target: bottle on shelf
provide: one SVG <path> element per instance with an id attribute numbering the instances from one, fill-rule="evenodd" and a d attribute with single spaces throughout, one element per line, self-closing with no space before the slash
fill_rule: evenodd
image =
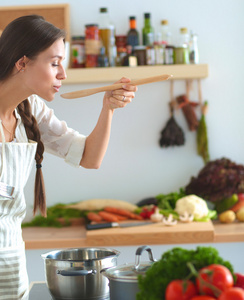
<path id="1" fill-rule="evenodd" d="M 136 18 L 135 16 L 131 16 L 130 18 L 129 16 L 129 22 L 130 28 L 127 34 L 127 45 L 131 45 L 134 50 L 134 47 L 139 45 L 139 34 L 136 28 Z"/>
<path id="2" fill-rule="evenodd" d="M 155 60 L 155 64 L 157 65 L 161 65 L 164 64 L 164 45 L 162 40 L 162 36 L 160 32 L 158 32 L 156 38 L 156 39 L 154 42 Z"/>
<path id="3" fill-rule="evenodd" d="M 116 62 L 116 66 L 121 66 L 123 58 L 127 55 L 127 51 L 126 47 L 127 43 L 127 36 L 125 35 L 116 35 L 116 43 L 117 53 Z"/>
<path id="4" fill-rule="evenodd" d="M 114 50 L 115 42 L 115 27 L 112 23 L 109 15 L 108 10 L 106 7 L 102 7 L 101 9 L 100 7 L 99 20 L 98 24 L 99 26 L 99 32 L 101 40 L 102 43 L 105 48 L 105 53 L 109 58 L 109 64 L 112 65 L 113 65 L 113 59 L 112 61 L 113 55 L 111 52 L 115 51 Z"/>
<path id="5" fill-rule="evenodd" d="M 188 29 L 184 27 L 182 28 L 180 28 L 180 33 L 178 39 L 177 44 L 174 50 L 174 63 L 177 64 L 189 64 L 189 38 Z"/>
<path id="6" fill-rule="evenodd" d="M 171 33 L 169 29 L 169 25 L 168 20 L 165 19 L 161 21 L 161 31 L 160 29 L 161 35 L 161 39 L 164 46 L 164 64 L 173 64 L 174 62 L 174 47 L 172 41 L 172 37 Z"/>
<path id="7" fill-rule="evenodd" d="M 151 24 L 151 17 L 150 13 L 145 13 L 144 16 L 144 26 L 142 30 L 143 41 L 143 45 L 147 46 L 152 41 L 148 40 L 148 37 L 150 37 L 150 34 L 154 35 L 154 29 Z"/>
<path id="8" fill-rule="evenodd" d="M 149 65 L 155 65 L 156 61 L 155 53 L 154 40 L 154 35 L 153 33 L 149 33 L 147 34 L 147 38 L 146 55 L 146 64 Z"/>
<path id="9" fill-rule="evenodd" d="M 132 47 L 133 46 L 127 45 L 127 54 L 124 58 L 123 56 L 122 62 L 122 66 L 127 66 L 134 67 L 138 65 L 137 61 L 137 57 L 134 55 Z"/>
<path id="10" fill-rule="evenodd" d="M 199 64 L 199 57 L 198 40 L 198 35 L 192 32 L 190 37 L 189 48 L 189 55 L 190 63 L 193 64 Z"/>
<path id="11" fill-rule="evenodd" d="M 100 49 L 100 52 L 98 56 L 98 67 L 107 67 L 109 66 L 109 62 L 108 58 L 105 53 L 105 48 L 103 45 Z"/>
<path id="12" fill-rule="evenodd" d="M 162 42 L 166 45 L 172 45 L 171 36 L 171 32 L 169 30 L 169 25 L 168 20 L 165 19 L 161 21 L 161 31 L 160 29 L 161 34 L 161 38 Z"/>

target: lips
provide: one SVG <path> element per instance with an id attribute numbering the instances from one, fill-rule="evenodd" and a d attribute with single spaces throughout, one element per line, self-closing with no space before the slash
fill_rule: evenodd
<path id="1" fill-rule="evenodd" d="M 62 85 L 57 85 L 59 86 L 53 86 L 53 88 L 57 91 L 55 92 L 59 92 L 59 90 L 61 86 Z"/>

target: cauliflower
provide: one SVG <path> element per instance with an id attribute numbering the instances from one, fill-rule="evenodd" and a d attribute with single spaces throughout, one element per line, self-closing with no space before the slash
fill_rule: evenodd
<path id="1" fill-rule="evenodd" d="M 194 217 L 194 219 L 199 219 L 208 215 L 208 211 L 209 211 L 207 206 L 206 201 L 199 197 L 195 195 L 189 195 L 179 199 L 176 203 L 175 211 L 180 215 L 184 215 L 186 211 L 188 214 L 192 214 Z"/>

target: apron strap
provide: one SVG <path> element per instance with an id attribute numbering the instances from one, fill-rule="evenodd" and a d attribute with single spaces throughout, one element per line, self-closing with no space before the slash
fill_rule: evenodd
<path id="1" fill-rule="evenodd" d="M 2 146 L 1 161 L 1 166 L 0 177 L 1 179 L 4 170 L 5 164 L 5 137 L 2 124 L 2 120 L 0 118 L 0 131 L 2 139 Z"/>

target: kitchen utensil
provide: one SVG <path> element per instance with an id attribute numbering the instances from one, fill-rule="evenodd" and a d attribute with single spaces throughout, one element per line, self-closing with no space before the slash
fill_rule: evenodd
<path id="1" fill-rule="evenodd" d="M 120 252 L 116 250 L 103 248 L 72 248 L 70 249 L 52 251 L 42 255 L 45 265 L 45 274 L 47 285 L 54 300 L 101 300 L 109 299 L 109 294 L 108 279 L 101 275 L 99 271 L 117 266 L 117 258 Z"/>
<path id="2" fill-rule="evenodd" d="M 88 224 L 86 225 L 86 229 L 89 230 L 102 229 L 107 228 L 120 227 L 122 228 L 127 227 L 140 226 L 144 225 L 153 224 L 153 222 L 137 222 L 131 223 L 133 222 L 127 223 L 122 223 L 112 222 L 108 222 L 110 223 L 106 223 Z"/>
<path id="3" fill-rule="evenodd" d="M 184 133 L 182 129 L 177 123 L 174 117 L 175 102 L 173 96 L 173 81 L 171 81 L 170 84 L 170 88 L 171 100 L 169 104 L 170 110 L 170 117 L 165 126 L 161 132 L 161 136 L 159 142 L 160 146 L 164 148 L 172 146 L 179 146 L 184 145 L 185 141 Z"/>
<path id="4" fill-rule="evenodd" d="M 102 274 L 109 279 L 110 300 L 136 300 L 136 295 L 139 291 L 138 282 L 138 275 L 144 275 L 145 273 L 151 266 L 156 260 L 154 260 L 152 252 L 150 246 L 140 246 L 136 251 L 135 264 L 126 264 L 101 271 Z M 149 262 L 141 262 L 141 254 L 146 250 L 149 255 Z"/>
<path id="5" fill-rule="evenodd" d="M 111 85 L 101 87 L 88 89 L 71 92 L 63 94 L 60 96 L 66 99 L 71 99 L 83 97 L 92 95 L 96 93 L 114 90 L 120 89 L 126 83 L 119 83 Z M 150 77 L 136 80 L 132 80 L 129 84 L 134 85 L 141 85 L 155 82 L 167 80 L 173 76 L 171 75 L 160 75 L 158 76 Z"/>
<path id="6" fill-rule="evenodd" d="M 0 182 L 0 196 L 5 197 L 11 199 L 13 199 L 13 195 L 12 197 L 14 191 L 14 187 L 8 185 L 2 182 Z"/>

